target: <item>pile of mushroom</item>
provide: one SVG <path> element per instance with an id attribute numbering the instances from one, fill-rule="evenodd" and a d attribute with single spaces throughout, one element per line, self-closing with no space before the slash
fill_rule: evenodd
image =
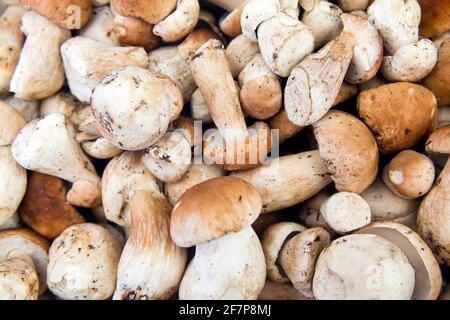
<path id="1" fill-rule="evenodd" d="M 0 300 L 45 299 L 91 300 L 308 299 L 408 299 L 423 300 L 448 299 L 450 248 L 450 5 L 444 0 L 109 0 L 26 0 L 0 2 Z"/>

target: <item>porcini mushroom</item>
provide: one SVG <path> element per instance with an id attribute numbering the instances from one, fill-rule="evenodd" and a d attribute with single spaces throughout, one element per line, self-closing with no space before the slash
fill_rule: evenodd
<path id="1" fill-rule="evenodd" d="M 383 180 L 390 190 L 401 197 L 413 199 L 426 195 L 431 188 L 433 184 L 435 176 L 435 169 L 432 161 L 426 156 L 412 150 L 406 150 L 401 152 L 387 164 L 383 171 Z"/>
<path id="2" fill-rule="evenodd" d="M 49 262 L 47 272 L 47 281 L 50 291 L 62 299 L 73 300 L 105 300 L 112 296 L 115 287 L 117 268 L 121 251 L 121 245 L 116 236 L 107 228 L 101 225 L 90 223 L 84 223 L 72 226 L 66 229 L 55 239 L 50 248 L 49 253 Z"/>
<path id="3" fill-rule="evenodd" d="M 90 161 L 84 154 L 75 139 L 75 131 L 73 126 L 61 113 L 53 113 L 42 119 L 33 121 L 27 124 L 18 135 L 12 146 L 12 153 L 17 162 L 22 166 L 30 170 L 59 177 L 73 184 L 67 195 L 67 200 L 74 205 L 86 207 L 94 207 L 99 205 L 101 201 L 100 196 L 100 179 Z"/>
<path id="4" fill-rule="evenodd" d="M 435 38 L 439 36 L 446 31 L 450 30 L 450 21 L 449 17 L 450 5 L 448 1 L 442 0 L 417 0 L 421 8 L 421 12 L 420 35 L 426 38 Z"/>
<path id="5" fill-rule="evenodd" d="M 21 29 L 27 37 L 16 68 L 10 83 L 10 91 L 14 93 L 16 97 L 28 100 L 35 100 L 44 98 L 52 95 L 58 91 L 63 86 L 65 78 L 63 66 L 60 53 L 60 45 L 70 37 L 70 31 L 62 29 L 34 12 L 30 11 L 22 15 L 22 25 Z M 46 54 L 42 55 L 44 49 Z"/>
<path id="6" fill-rule="evenodd" d="M 409 300 L 412 296 L 415 283 L 415 271 L 401 249 L 389 241 L 377 235 L 361 234 L 355 234 L 342 237 L 332 242 L 330 246 L 324 249 L 317 260 L 313 283 L 313 289 L 314 297 L 319 300 L 364 299 L 370 300 L 379 299 Z"/>
<path id="7" fill-rule="evenodd" d="M 219 24 L 220 26 L 220 30 L 229 37 L 234 38 L 242 34 L 241 22 L 241 18 L 242 14 L 246 1 L 242 1 L 241 5 L 234 9 L 230 12 L 226 13 L 220 20 Z"/>
<path id="8" fill-rule="evenodd" d="M 243 10 L 241 14 L 241 23 L 242 33 L 247 37 L 254 42 L 258 42 L 257 30 L 261 23 L 274 16 L 280 11 L 280 4 L 279 0 L 248 0 L 245 4 Z"/>
<path id="9" fill-rule="evenodd" d="M 381 152 L 386 153 L 390 153 L 407 149 L 414 147 L 430 129 L 436 120 L 437 114 L 437 102 L 435 97 L 431 91 L 424 87 L 416 84 L 401 82 L 381 86 L 373 89 L 362 91 L 358 98 L 358 111 L 361 118 L 374 134 Z"/>
<path id="10" fill-rule="evenodd" d="M 150 24 L 157 24 L 171 13 L 175 9 L 177 4 L 177 0 L 131 0 L 111 0 L 111 6 L 113 10 L 121 15 L 126 16 L 132 17 L 139 18 L 145 21 Z"/>
<path id="11" fill-rule="evenodd" d="M 169 228 L 171 207 L 164 195 L 153 194 L 147 191 L 140 191 L 133 196 L 130 201 L 131 229 L 119 262 L 117 274 L 117 285 L 113 298 L 120 300 L 158 300 L 170 298 L 177 289 L 183 275 L 187 260 L 187 249 L 177 247 L 171 239 Z"/>

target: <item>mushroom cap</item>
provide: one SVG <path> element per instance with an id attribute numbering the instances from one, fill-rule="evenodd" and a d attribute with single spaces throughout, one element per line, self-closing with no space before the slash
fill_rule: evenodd
<path id="1" fill-rule="evenodd" d="M 194 186 L 184 193 L 178 202 L 174 207 L 172 212 L 170 232 L 173 240 L 178 246 L 185 247 L 189 247 L 207 242 L 221 237 L 231 232 L 237 232 L 251 225 L 258 217 L 262 208 L 262 200 L 257 190 L 248 183 L 240 179 L 228 176 L 216 178 L 203 182 Z"/>
<path id="2" fill-rule="evenodd" d="M 424 87 L 416 84 L 401 82 L 381 86 L 373 89 L 366 90 L 361 92 L 358 98 L 358 109 L 359 115 L 374 134 L 381 152 L 385 153 L 389 153 L 411 148 L 417 144 L 434 124 L 437 117 L 437 102 L 435 97 L 431 91 Z"/>
<path id="3" fill-rule="evenodd" d="M 412 266 L 415 270 L 415 286 L 412 298 L 418 300 L 436 300 L 441 290 L 442 278 L 440 267 L 431 250 L 420 236 L 410 228 L 402 224 L 391 222 L 375 222 L 357 231 L 358 234 L 374 234 L 382 237 L 399 247 L 406 256 Z"/>
<path id="4" fill-rule="evenodd" d="M 257 30 L 261 23 L 270 18 L 276 15 L 280 10 L 280 5 L 279 0 L 248 0 L 245 5 L 241 14 L 241 23 L 242 33 L 251 40 L 255 42 L 258 42 Z"/>
<path id="5" fill-rule="evenodd" d="M 443 106 L 450 105 L 450 93 L 448 89 L 450 85 L 450 38 L 444 41 L 439 49 L 437 62 L 434 68 L 428 76 L 423 80 L 423 85 L 432 91 L 435 95 L 437 99 L 439 106 Z"/>
<path id="6" fill-rule="evenodd" d="M 421 20 L 420 27 L 419 31 L 421 36 L 427 38 L 435 38 L 439 36 L 450 29 L 450 3 L 445 0 L 418 0 L 422 10 Z"/>
<path id="7" fill-rule="evenodd" d="M 231 40 L 226 49 L 227 60 L 230 66 L 231 72 L 234 78 L 240 74 L 240 73 L 260 51 L 258 43 L 252 41 L 242 34 Z"/>
<path id="8" fill-rule="evenodd" d="M 420 204 L 419 200 L 402 198 L 393 193 L 384 183 L 381 178 L 377 178 L 373 184 L 361 194 L 361 195 L 369 205 L 372 216 L 372 220 L 376 221 L 379 220 L 385 220 L 390 221 L 404 217 L 417 212 L 418 208 Z"/>
<path id="9" fill-rule="evenodd" d="M 382 63 L 384 47 L 383 46 L 383 40 L 375 27 L 367 20 L 352 14 L 342 14 L 341 16 L 344 26 L 344 31 L 346 31 L 354 34 L 356 40 L 356 44 L 354 48 L 354 55 L 346 75 L 345 80 L 353 84 L 357 84 L 365 82 L 373 78 L 377 73 Z"/>
<path id="10" fill-rule="evenodd" d="M 303 226 L 293 222 L 279 222 L 281 223 L 274 224 L 268 227 L 261 236 L 261 243 L 266 261 L 267 273 L 267 277 L 271 280 L 280 283 L 290 282 L 281 269 L 278 263 L 279 256 L 283 247 L 287 240 L 291 238 L 297 234 L 307 229 Z"/>
<path id="11" fill-rule="evenodd" d="M 332 242 L 330 246 L 323 250 L 316 263 L 316 270 L 313 281 L 313 289 L 314 297 L 319 300 L 339 300 L 344 299 L 381 300 L 388 299 L 401 300 L 410 299 L 414 290 L 415 278 L 415 272 L 404 253 L 397 246 L 380 236 L 365 234 L 355 234 L 342 237 Z"/>
<path id="12" fill-rule="evenodd" d="M 433 132 L 429 138 L 426 143 L 426 151 L 433 153 L 450 154 L 450 123 L 437 129 Z"/>
<path id="13" fill-rule="evenodd" d="M 110 0 L 112 9 L 121 15 L 133 17 L 140 18 L 150 24 L 157 24 L 171 13 L 175 9 L 177 4 L 177 0 Z"/>
<path id="14" fill-rule="evenodd" d="M 421 197 L 427 193 L 431 188 L 433 184 L 435 176 L 435 169 L 432 160 L 420 153 L 410 150 L 404 150 L 391 160 L 387 166 L 383 169 L 383 180 L 390 190 L 399 196 L 412 199 Z"/>
<path id="15" fill-rule="evenodd" d="M 133 46 L 142 47 L 147 51 L 151 51 L 159 47 L 161 40 L 158 36 L 154 34 L 154 26 L 138 18 L 126 17 L 116 14 L 114 17 L 112 28 L 114 34 L 118 42 L 124 45 L 129 45 Z"/>
<path id="16" fill-rule="evenodd" d="M 11 252 L 17 250 L 27 255 L 32 259 L 39 278 L 39 293 L 42 294 L 47 290 L 47 267 L 49 260 L 48 254 L 49 248 L 49 243 L 43 238 L 36 233 L 28 229 L 20 228 L 18 229 L 0 230 L 0 261 L 6 260 Z"/>
<path id="17" fill-rule="evenodd" d="M 220 30 L 225 34 L 231 38 L 233 38 L 237 37 L 242 34 L 241 21 L 241 16 L 245 5 L 245 1 L 243 1 L 241 5 L 230 12 L 225 14 L 220 20 L 219 22 Z"/>
<path id="18" fill-rule="evenodd" d="M 179 294 L 180 300 L 216 300 L 220 299 L 227 300 L 256 300 L 264 285 L 266 277 L 266 269 L 263 251 L 259 239 L 251 227 L 247 227 L 236 233 L 232 232 L 220 238 L 197 246 L 195 256 L 186 269 L 184 276 L 180 285 Z"/>
<path id="19" fill-rule="evenodd" d="M 337 190 L 357 193 L 361 193 L 370 186 L 375 179 L 378 171 L 378 162 L 379 158 L 377 144 L 370 130 L 357 118 L 347 113 L 340 111 L 332 110 L 320 120 L 313 125 L 314 133 L 318 143 L 321 156 L 336 185 Z"/>
<path id="20" fill-rule="evenodd" d="M 120 242 L 114 234 L 107 228 L 101 225 L 88 223 L 74 225 L 68 228 L 59 236 L 53 242 L 49 252 L 49 261 L 47 273 L 47 281 L 49 288 L 54 294 L 63 299 L 72 300 L 76 299 L 83 300 L 97 300 L 106 299 L 113 295 L 116 284 L 116 280 L 117 268 L 122 248 Z"/>
<path id="21" fill-rule="evenodd" d="M 322 216 L 330 227 L 335 231 L 339 233 L 347 233 L 363 227 L 371 222 L 371 214 L 369 204 L 359 195 L 354 193 L 344 192 L 338 192 L 326 200 L 321 206 L 320 211 Z"/>
<path id="22" fill-rule="evenodd" d="M 313 298 L 312 287 L 312 282 L 315 269 L 316 261 L 319 255 L 324 248 L 330 244 L 330 235 L 328 231 L 321 227 L 316 227 L 305 230 L 286 241 L 286 242 L 280 253 L 279 261 L 285 274 L 286 274 L 293 284 L 295 288 L 308 298 Z"/>
<path id="23" fill-rule="evenodd" d="M 0 300 L 37 300 L 39 293 L 39 279 L 32 260 L 28 257 L 14 257 L 14 253 L 11 253 L 7 260 L 0 262 Z"/>
<path id="24" fill-rule="evenodd" d="M 26 193 L 19 209 L 20 215 L 23 221 L 35 231 L 48 239 L 54 239 L 63 231 L 71 225 L 85 222 L 85 220 L 78 212 L 75 207 L 66 201 L 66 194 L 67 190 L 63 181 L 59 178 L 35 172 L 29 175 Z"/>

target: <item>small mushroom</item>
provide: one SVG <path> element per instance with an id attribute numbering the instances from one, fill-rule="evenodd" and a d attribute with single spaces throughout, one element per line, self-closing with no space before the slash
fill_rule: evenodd
<path id="1" fill-rule="evenodd" d="M 242 4 L 230 12 L 225 14 L 220 20 L 219 24 L 220 26 L 220 30 L 229 37 L 233 38 L 237 37 L 242 34 L 241 21 L 242 12 L 243 12 L 246 1 L 242 1 Z"/>
<path id="2" fill-rule="evenodd" d="M 68 227 L 75 224 L 83 223 L 86 221 L 71 204 L 66 202 L 66 197 L 67 189 L 62 180 L 52 176 L 34 172 L 30 174 L 25 195 L 19 209 L 20 216 L 24 223 L 31 227 L 35 231 L 44 237 L 51 240 L 57 237 Z"/>
<path id="3" fill-rule="evenodd" d="M 170 203 L 174 205 L 178 202 L 180 198 L 187 190 L 196 185 L 202 182 L 215 178 L 220 177 L 225 175 L 225 172 L 221 169 L 215 166 L 208 165 L 202 164 L 191 164 L 188 168 L 186 174 L 179 180 L 175 182 L 171 182 L 165 183 L 164 189 L 167 197 Z"/>
<path id="4" fill-rule="evenodd" d="M 27 124 L 15 140 L 12 146 L 12 152 L 14 157 L 19 164 L 25 168 L 34 171 L 59 177 L 73 184 L 67 195 L 67 201 L 74 205 L 86 207 L 94 207 L 99 205 L 101 201 L 100 186 L 100 179 L 90 161 L 84 154 L 75 139 L 75 131 L 73 126 L 61 113 L 53 113 L 42 119 L 33 121 Z"/>
<path id="5" fill-rule="evenodd" d="M 98 129 L 105 138 L 117 147 L 126 150 L 141 150 L 152 145 L 162 138 L 169 126 L 170 122 L 177 118 L 183 105 L 181 94 L 169 78 L 162 78 L 148 70 L 141 68 L 129 66 L 114 72 L 104 79 L 95 89 L 92 95 L 92 109 Z"/>
<path id="6" fill-rule="evenodd" d="M 421 9 L 417 0 L 374 0 L 367 10 L 369 17 L 369 21 L 376 26 L 383 38 L 385 49 L 389 55 L 393 55 L 401 48 L 407 45 L 415 43 L 419 40 L 419 26 L 421 18 Z"/>
<path id="7" fill-rule="evenodd" d="M 423 39 L 415 43 L 399 48 L 393 56 L 388 56 L 384 57 L 381 71 L 385 79 L 392 82 L 397 81 L 401 81 L 418 82 L 427 76 L 433 69 L 437 61 L 438 56 L 438 52 L 436 47 L 431 40 Z"/>
<path id="8" fill-rule="evenodd" d="M 199 19 L 200 9 L 199 0 L 178 0 L 176 10 L 154 26 L 153 33 L 162 38 L 166 42 L 175 42 L 186 36 L 192 31 L 193 31 Z"/>
<path id="9" fill-rule="evenodd" d="M 88 23 L 92 15 L 92 7 L 91 0 L 26 0 L 27 4 L 31 9 L 60 27 L 66 29 L 80 29 Z"/>
<path id="10" fill-rule="evenodd" d="M 341 234 L 348 233 L 365 226 L 371 222 L 371 212 L 368 203 L 358 194 L 347 192 L 338 192 L 327 199 L 321 206 L 320 211 L 321 215 L 329 226 L 335 231 Z"/>
<path id="11" fill-rule="evenodd" d="M 23 14 L 21 30 L 27 37 L 16 68 L 10 83 L 10 91 L 14 93 L 17 98 L 28 100 L 38 100 L 52 95 L 61 89 L 64 83 L 64 71 L 60 53 L 60 45 L 70 37 L 70 31 L 60 28 L 32 11 Z M 44 56 L 42 52 L 46 53 Z"/>
<path id="12" fill-rule="evenodd" d="M 412 148 L 419 142 L 435 123 L 437 116 L 437 102 L 435 97 L 431 91 L 424 87 L 416 84 L 401 82 L 381 86 L 373 89 L 362 91 L 358 98 L 358 111 L 361 118 L 374 134 L 381 152 L 386 153 L 391 153 Z"/>
<path id="13" fill-rule="evenodd" d="M 303 231 L 289 239 L 287 239 L 279 254 L 279 263 L 282 269 L 298 291 L 308 298 L 313 298 L 312 285 L 316 262 L 319 255 L 324 248 L 330 244 L 330 235 L 327 230 L 321 227 L 317 227 Z"/>
<path id="14" fill-rule="evenodd" d="M 49 260 L 47 272 L 47 281 L 50 291 L 60 298 L 68 300 L 105 300 L 112 296 L 115 288 L 117 268 L 122 248 L 120 242 L 115 235 L 107 228 L 101 225 L 89 223 L 84 223 L 72 226 L 66 229 L 55 239 L 50 248 L 49 255 Z"/>
<path id="15" fill-rule="evenodd" d="M 47 289 L 47 273 L 49 243 L 43 238 L 28 229 L 22 228 L 16 229 L 4 230 L 0 231 L 0 263 L 5 264 L 13 264 L 13 261 L 7 262 L 12 258 L 18 258 L 25 261 L 25 264 L 30 273 L 37 273 L 38 279 L 37 288 L 34 288 L 34 280 L 30 283 L 33 290 L 30 293 L 34 299 L 36 289 L 41 296 Z M 19 283 L 15 283 L 11 285 L 14 291 L 18 290 Z M 25 271 L 19 269 L 20 272 Z M 26 287 L 30 287 L 28 284 Z M 21 278 L 18 279 L 20 282 Z"/>
<path id="16" fill-rule="evenodd" d="M 338 191 L 344 191 L 357 193 L 361 193 L 370 186 L 377 176 L 379 157 L 377 145 L 374 137 L 367 127 L 357 118 L 347 113 L 341 111 L 333 110 L 313 125 L 314 134 L 319 146 L 320 154 L 335 184 Z"/>
<path id="17" fill-rule="evenodd" d="M 3 58 L 0 62 L 0 97 L 9 91 L 10 82 L 18 62 L 24 41 L 24 35 L 21 30 L 21 18 L 26 11 L 23 7 L 11 5 L 6 8 L 0 16 L 0 54 Z"/>
<path id="18" fill-rule="evenodd" d="M 111 6 L 114 11 L 123 16 L 139 18 L 145 21 L 150 24 L 157 24 L 165 18 L 175 9 L 177 4 L 177 0 L 111 0 Z"/>
<path id="19" fill-rule="evenodd" d="M 434 248 L 439 257 L 443 259 L 446 264 L 450 266 L 450 237 L 449 224 L 448 220 L 450 216 L 449 212 L 450 210 L 450 160 L 447 160 L 445 167 L 435 182 L 434 186 L 424 199 L 420 205 L 417 223 L 419 228 L 419 232 L 425 240 L 429 241 Z M 430 137 L 426 144 L 426 151 L 430 152 L 450 155 L 450 145 L 449 141 L 450 131 L 450 124 L 436 130 Z"/>
<path id="20" fill-rule="evenodd" d="M 90 39 L 78 36 L 70 39 L 63 44 L 61 48 L 61 52 L 67 79 L 72 94 L 82 102 L 89 103 L 93 91 L 100 82 L 114 70 L 127 66 L 137 66 L 145 68 L 148 66 L 148 56 L 143 48 L 133 47 L 126 47 L 126 48 L 110 46 Z"/>
<path id="21" fill-rule="evenodd" d="M 279 13 L 280 9 L 280 0 L 248 0 L 244 6 L 243 10 L 241 14 L 241 23 L 242 33 L 247 37 L 254 42 L 258 42 L 257 30 L 261 23 L 275 16 Z"/>
<path id="22" fill-rule="evenodd" d="M 328 1 L 320 0 L 314 0 L 312 8 L 310 10 L 306 10 L 303 15 L 301 20 L 311 31 L 314 38 L 315 48 L 320 48 L 324 45 L 337 37 L 341 33 L 343 26 L 340 17 L 343 12 L 338 6 Z"/>
<path id="23" fill-rule="evenodd" d="M 252 41 L 243 35 L 239 35 L 231 41 L 228 45 L 225 51 L 227 58 L 233 77 L 237 77 L 241 72 L 260 51 L 258 43 Z"/>
<path id="24" fill-rule="evenodd" d="M 332 242 L 330 246 L 324 249 L 317 260 L 315 273 L 313 281 L 313 289 L 314 297 L 319 300 L 340 300 L 344 299 L 383 300 L 389 299 L 400 300 L 409 300 L 412 296 L 415 283 L 415 271 L 401 249 L 389 241 L 377 235 L 361 234 L 355 234 L 342 237 Z"/>
<path id="25" fill-rule="evenodd" d="M 450 93 L 448 89 L 450 82 L 450 38 L 449 40 L 444 41 L 439 49 L 437 62 L 433 70 L 423 81 L 423 85 L 432 91 L 436 97 L 440 107 L 450 105 Z"/>
<path id="26" fill-rule="evenodd" d="M 116 46 L 120 44 L 113 30 L 114 24 L 114 17 L 112 12 L 109 6 L 101 6 L 93 9 L 93 16 L 89 23 L 81 30 L 79 35 L 83 37 L 88 38 L 107 45 Z"/>
<path id="27" fill-rule="evenodd" d="M 286 244 L 287 241 L 307 229 L 303 226 L 294 222 L 279 222 L 281 223 L 274 224 L 268 227 L 261 236 L 261 243 L 266 261 L 267 272 L 267 276 L 269 280 L 279 283 L 285 283 L 290 281 L 280 264 L 282 250 Z"/>
<path id="28" fill-rule="evenodd" d="M 27 175 L 26 170 L 19 165 L 14 159 L 11 150 L 11 146 L 0 146 L 0 201 L 1 205 L 0 212 L 0 225 L 6 222 L 16 211 L 25 194 L 27 183 Z"/>
<path id="29" fill-rule="evenodd" d="M 383 180 L 392 192 L 401 197 L 409 199 L 414 199 L 426 195 L 431 188 L 433 184 L 435 176 L 435 169 L 432 160 L 420 153 L 410 150 L 406 150 L 401 152 L 389 162 L 389 164 L 383 169 Z"/>
<path id="30" fill-rule="evenodd" d="M 159 47 L 161 40 L 158 36 L 154 34 L 154 26 L 138 18 L 128 17 L 122 16 L 114 12 L 113 28 L 112 32 L 120 43 L 123 45 L 129 45 L 133 46 L 142 47 L 147 51 L 151 51 Z"/>
<path id="31" fill-rule="evenodd" d="M 271 117 L 278 113 L 282 106 L 282 89 L 278 78 L 270 69 L 266 64 L 263 58 L 260 54 L 256 54 L 242 71 L 239 75 L 240 95 L 240 100 L 244 111 L 250 116 L 256 119 L 263 120 Z"/>
<path id="32" fill-rule="evenodd" d="M 357 232 L 359 234 L 371 234 L 380 236 L 399 247 L 408 259 L 415 271 L 415 286 L 412 298 L 416 300 L 436 300 L 441 290 L 442 280 L 441 270 L 431 250 L 418 234 L 406 226 L 393 222 L 375 222 Z"/>
<path id="33" fill-rule="evenodd" d="M 301 126 L 306 126 L 314 123 L 323 117 L 332 106 L 338 94 L 349 66 L 352 59 L 355 45 L 355 37 L 352 33 L 345 31 L 335 39 L 322 48 L 319 52 L 310 55 L 294 68 L 288 80 L 285 91 L 285 108 L 291 121 L 295 124 Z"/>
<path id="34" fill-rule="evenodd" d="M 304 201 L 320 191 L 332 181 L 327 172 L 325 164 L 321 158 L 318 150 L 281 157 L 274 159 L 269 163 L 258 168 L 240 172 L 233 173 L 233 176 L 245 180 L 254 186 L 260 194 L 263 200 L 263 213 L 268 213 L 293 206 Z"/>
<path id="35" fill-rule="evenodd" d="M 426 38 L 435 38 L 439 36 L 450 29 L 450 21 L 449 17 L 450 3 L 444 0 L 417 0 L 421 8 L 421 12 L 420 35 Z"/>
<path id="36" fill-rule="evenodd" d="M 214 122 L 227 143 L 235 141 L 241 142 L 248 137 L 248 133 L 238 94 L 225 53 L 222 42 L 215 40 L 208 40 L 197 52 L 192 58 L 191 67 L 194 79 L 200 90 L 207 105 Z"/>
<path id="37" fill-rule="evenodd" d="M 26 125 L 26 121 L 18 111 L 7 104 L 0 101 L 0 146 L 4 146 L 12 144 L 14 140 L 22 128 Z"/>
<path id="38" fill-rule="evenodd" d="M 314 38 L 313 34 L 308 27 L 297 19 L 285 14 L 278 14 L 262 22 L 258 27 L 257 33 L 259 46 L 263 57 L 267 64 L 273 72 L 283 77 L 288 77 L 295 66 L 299 63 L 314 50 Z"/>
<path id="39" fill-rule="evenodd" d="M 178 246 L 185 247 L 196 245 L 195 256 L 188 266 L 180 285 L 179 296 L 181 300 L 190 299 L 256 299 L 263 287 L 266 276 L 264 255 L 258 237 L 250 226 L 259 216 L 262 205 L 261 198 L 256 189 L 244 181 L 234 177 L 220 177 L 203 182 L 191 188 L 182 195 L 172 212 L 170 232 L 173 240 Z"/>

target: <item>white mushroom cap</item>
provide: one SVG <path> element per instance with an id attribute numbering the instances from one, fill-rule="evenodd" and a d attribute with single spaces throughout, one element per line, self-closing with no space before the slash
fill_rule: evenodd
<path id="1" fill-rule="evenodd" d="M 121 246 L 115 235 L 114 235 L 106 228 L 100 225 L 89 223 L 85 223 L 72 226 L 68 228 L 58 237 L 54 241 L 49 252 L 49 263 L 47 273 L 47 282 L 50 290 L 56 295 L 61 298 L 71 300 L 100 300 L 109 298 L 113 293 L 115 288 L 117 267 L 119 261 L 121 250 Z"/>
<path id="2" fill-rule="evenodd" d="M 324 248 L 330 244 L 330 234 L 322 227 L 307 229 L 287 240 L 280 253 L 279 262 L 284 272 L 293 284 L 295 288 L 308 298 L 313 298 L 312 287 L 312 282 L 315 269 L 316 261 L 319 255 Z"/>
<path id="3" fill-rule="evenodd" d="M 241 21 L 242 33 L 251 40 L 258 43 L 257 30 L 261 23 L 270 18 L 276 15 L 280 10 L 280 5 L 279 0 L 249 0 L 245 5 L 241 15 Z"/>
<path id="4" fill-rule="evenodd" d="M 278 264 L 279 256 L 286 241 L 292 237 L 307 229 L 303 226 L 293 222 L 281 222 L 270 226 L 266 229 L 261 237 L 261 243 L 266 261 L 267 275 L 270 280 L 281 283 L 288 282 L 290 278 L 287 278 Z"/>
<path id="5" fill-rule="evenodd" d="M 174 182 L 179 180 L 186 173 L 191 162 L 191 145 L 181 132 L 176 131 L 172 131 L 166 133 L 160 140 L 150 147 L 146 149 L 143 154 L 143 162 L 154 176 L 163 182 Z"/>
<path id="6" fill-rule="evenodd" d="M 347 233 L 355 230 L 367 225 L 371 222 L 371 214 L 369 205 L 360 195 L 348 192 L 338 192 L 326 200 L 322 205 L 320 209 L 321 214 L 330 227 L 335 231 L 339 233 Z"/>
<path id="7" fill-rule="evenodd" d="M 385 48 L 388 54 L 392 55 L 396 53 L 398 49 L 418 41 L 419 31 L 419 26 L 421 18 L 421 9 L 417 0 L 375 0 L 367 10 L 369 17 L 369 21 L 375 25 L 383 37 Z"/>
<path id="8" fill-rule="evenodd" d="M 251 227 L 247 227 L 240 231 L 235 233 L 230 233 L 210 242 L 202 244 L 196 246 L 196 251 L 195 256 L 188 265 L 179 289 L 179 296 L 180 300 L 215 300 L 219 299 L 224 300 L 253 300 L 257 299 L 265 283 L 266 275 L 266 268 L 264 256 L 259 239 Z"/>
<path id="9" fill-rule="evenodd" d="M 359 234 L 346 236 L 333 241 L 330 246 L 322 251 L 316 265 L 316 270 L 313 281 L 313 289 L 314 297 L 319 300 L 344 299 L 380 300 L 389 299 L 400 300 L 411 299 L 415 283 L 415 272 L 404 253 L 396 246 L 390 242 L 376 235 L 365 235 Z"/>
<path id="10" fill-rule="evenodd" d="M 433 69 L 437 63 L 438 55 L 438 50 L 431 40 L 427 39 L 423 39 L 415 43 L 407 45 L 397 50 L 393 56 L 388 56 L 384 57 L 381 71 L 385 79 L 389 81 L 403 81 L 416 82 L 421 80 L 427 76 Z"/>
<path id="11" fill-rule="evenodd" d="M 440 267 L 433 253 L 425 242 L 418 234 L 406 226 L 393 222 L 376 222 L 358 231 L 359 234 L 374 234 L 382 237 L 399 247 L 406 256 L 415 270 L 415 287 L 412 298 L 419 300 L 433 300 L 437 299 L 441 290 L 442 278 Z"/>

